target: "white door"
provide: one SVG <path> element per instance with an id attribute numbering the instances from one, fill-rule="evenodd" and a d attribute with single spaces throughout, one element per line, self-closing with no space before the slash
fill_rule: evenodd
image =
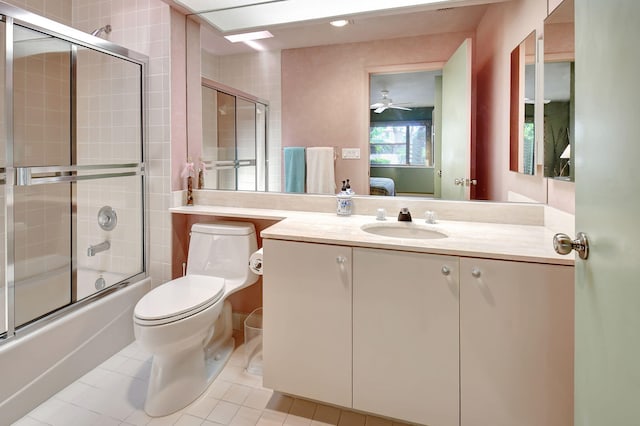
<path id="1" fill-rule="evenodd" d="M 470 190 L 466 183 L 466 179 L 470 178 L 471 122 L 471 48 L 472 50 L 471 39 L 466 39 L 451 57 L 443 69 L 442 92 L 442 140 L 441 163 L 442 170 L 441 185 L 441 194 L 443 199 L 456 200 L 470 200 Z"/>
<path id="2" fill-rule="evenodd" d="M 640 3 L 636 0 L 580 0 L 575 2 L 576 21 L 576 143 L 575 149 L 576 203 L 576 230 L 585 232 L 591 240 L 589 259 L 576 261 L 575 425 L 640 425 L 640 243 L 640 139 L 637 127 L 640 96 L 640 50 L 637 45 L 640 38 Z"/>

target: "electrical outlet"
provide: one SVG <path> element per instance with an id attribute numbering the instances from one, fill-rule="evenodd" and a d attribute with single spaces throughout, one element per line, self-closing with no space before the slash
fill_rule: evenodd
<path id="1" fill-rule="evenodd" d="M 360 148 L 342 148 L 342 159 L 360 159 Z"/>

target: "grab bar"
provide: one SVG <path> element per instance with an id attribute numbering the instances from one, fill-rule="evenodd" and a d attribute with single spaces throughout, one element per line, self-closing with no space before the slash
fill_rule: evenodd
<path id="1" fill-rule="evenodd" d="M 16 167 L 16 186 L 25 186 L 63 182 L 73 182 L 92 179 L 99 179 L 115 177 L 132 176 L 145 174 L 145 163 L 126 163 L 124 164 L 84 165 L 62 166 L 22 167 Z M 98 173 L 82 174 L 78 174 L 84 172 L 96 172 Z"/>

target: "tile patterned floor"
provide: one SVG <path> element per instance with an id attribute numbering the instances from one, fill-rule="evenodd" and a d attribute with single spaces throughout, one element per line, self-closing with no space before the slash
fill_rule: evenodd
<path id="1" fill-rule="evenodd" d="M 237 426 L 254 425 L 274 426 L 279 425 L 296 425 L 381 426 L 401 425 L 387 420 L 287 396 L 262 387 L 262 377 L 247 373 L 243 368 L 244 358 L 243 346 L 238 347 L 220 375 L 203 395 L 183 410 L 163 418 L 154 418 L 147 416 L 143 409 L 152 357 L 134 342 L 118 353 L 40 405 L 14 424 L 18 426 L 40 426 L 44 425 L 65 426 L 154 425 L 174 425 L 181 426 L 204 425 L 233 425 Z"/>

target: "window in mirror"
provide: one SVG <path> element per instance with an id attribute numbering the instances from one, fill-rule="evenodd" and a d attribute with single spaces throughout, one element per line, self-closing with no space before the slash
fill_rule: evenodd
<path id="1" fill-rule="evenodd" d="M 565 0 L 545 19 L 544 26 L 544 176 L 556 179 L 574 181 L 574 174 L 572 164 L 572 156 L 575 100 L 574 85 L 574 76 L 575 72 L 574 51 L 575 38 L 574 33 L 574 9 L 573 0 Z"/>
<path id="2" fill-rule="evenodd" d="M 435 132 L 441 127 L 435 120 L 438 116 L 437 111 L 441 109 L 441 103 L 436 102 L 436 93 L 442 87 L 442 73 L 441 64 L 434 64 L 432 69 L 414 71 L 375 73 L 370 74 L 369 114 L 369 149 L 370 195 L 405 195 L 434 196 L 434 163 L 438 153 L 434 148 Z"/>
<path id="3" fill-rule="evenodd" d="M 433 162 L 431 131 L 431 121 L 422 122 L 374 122 L 370 128 L 370 164 L 374 166 L 412 166 L 433 167 Z"/>
<path id="4" fill-rule="evenodd" d="M 535 174 L 535 137 L 536 131 L 535 127 L 536 57 L 536 36 L 534 30 L 511 52 L 511 70 L 510 123 L 510 170 L 531 175 Z"/>

